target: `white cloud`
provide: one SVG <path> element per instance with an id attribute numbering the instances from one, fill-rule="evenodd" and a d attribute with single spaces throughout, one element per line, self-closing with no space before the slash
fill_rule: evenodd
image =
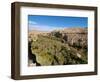
<path id="1" fill-rule="evenodd" d="M 44 25 L 35 24 L 37 25 L 29 25 L 29 30 L 33 30 L 46 31 L 51 31 L 61 29 L 63 29 L 63 27 L 56 27 Z"/>
<path id="2" fill-rule="evenodd" d="M 33 25 L 38 23 L 34 21 L 30 21 L 29 22 L 28 21 L 29 25 Z"/>
<path id="3" fill-rule="evenodd" d="M 41 25 L 34 21 L 30 21 L 29 20 L 28 25 L 29 30 L 33 30 L 46 31 L 51 31 L 59 29 L 63 29 L 63 27 L 56 27 L 45 25 Z"/>

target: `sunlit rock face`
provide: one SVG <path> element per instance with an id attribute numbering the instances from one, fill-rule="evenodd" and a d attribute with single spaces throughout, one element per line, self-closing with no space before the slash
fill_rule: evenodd
<path id="1" fill-rule="evenodd" d="M 52 34 L 53 36 L 55 33 L 56 32 L 60 32 L 62 34 L 62 38 L 66 40 L 65 41 L 69 44 L 72 45 L 80 43 L 81 46 L 87 46 L 87 29 L 85 28 L 65 28 L 67 29 L 57 30 L 53 31 Z"/>

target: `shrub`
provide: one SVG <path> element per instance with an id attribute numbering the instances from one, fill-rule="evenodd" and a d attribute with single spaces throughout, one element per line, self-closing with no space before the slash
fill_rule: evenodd
<path id="1" fill-rule="evenodd" d="M 53 56 L 48 54 L 45 52 L 41 52 L 41 54 L 37 55 L 36 58 L 37 62 L 41 64 L 40 65 L 44 66 L 47 65 L 52 65 L 52 63 L 54 59 L 54 57 Z"/>
<path id="2" fill-rule="evenodd" d="M 60 38 L 62 37 L 62 34 L 59 32 L 55 32 L 54 35 L 55 37 Z"/>

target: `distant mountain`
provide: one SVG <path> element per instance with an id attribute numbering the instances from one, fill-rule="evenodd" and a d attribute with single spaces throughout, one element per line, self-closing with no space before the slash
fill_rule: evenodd
<path id="1" fill-rule="evenodd" d="M 64 28 L 66 29 L 62 29 L 58 30 L 60 29 L 56 30 L 55 30 L 51 32 L 55 32 L 59 31 L 61 33 L 87 33 L 87 28 Z"/>
<path id="2" fill-rule="evenodd" d="M 45 31 L 33 30 L 32 30 L 28 32 L 30 33 L 28 34 L 37 34 L 46 33 L 50 33 L 46 31 Z"/>
<path id="3" fill-rule="evenodd" d="M 30 35 L 36 34 L 34 35 L 43 34 L 56 32 L 65 33 L 87 33 L 87 28 L 65 28 L 63 29 L 57 29 L 50 32 L 51 31 L 46 31 L 34 30 L 29 31 L 29 35 L 32 34 Z"/>

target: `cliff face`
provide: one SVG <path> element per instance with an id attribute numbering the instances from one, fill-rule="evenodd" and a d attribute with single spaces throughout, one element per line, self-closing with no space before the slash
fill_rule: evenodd
<path id="1" fill-rule="evenodd" d="M 59 32 L 60 33 L 61 33 L 63 39 L 65 39 L 66 43 L 71 44 L 69 45 L 73 45 L 79 43 L 80 43 L 80 45 L 84 46 L 82 45 L 87 46 L 87 29 L 85 28 L 65 28 L 67 29 L 60 30 L 56 30 L 52 32 L 51 33 L 52 36 L 56 34 L 55 33 Z"/>

